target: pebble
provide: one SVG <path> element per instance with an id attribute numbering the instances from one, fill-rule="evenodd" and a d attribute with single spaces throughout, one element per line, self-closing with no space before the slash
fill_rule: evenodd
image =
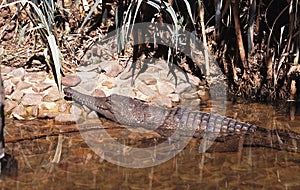
<path id="1" fill-rule="evenodd" d="M 119 61 L 114 60 L 112 61 L 105 61 L 100 63 L 100 66 L 101 70 L 105 71 L 105 74 L 110 77 L 116 77 L 124 70 L 122 66 L 117 62 Z"/>
<path id="2" fill-rule="evenodd" d="M 48 92 L 47 95 L 44 96 L 43 101 L 48 102 L 54 102 L 59 100 L 60 98 L 61 100 L 61 95 L 58 90 L 57 87 L 51 87 Z"/>
<path id="3" fill-rule="evenodd" d="M 77 85 L 81 82 L 81 78 L 79 76 L 75 75 L 68 75 L 64 77 L 62 77 L 62 85 L 69 87 L 73 87 Z"/>
<path id="4" fill-rule="evenodd" d="M 68 105 L 65 103 L 61 103 L 60 105 L 59 103 L 58 110 L 60 112 L 65 112 L 67 109 Z"/>
<path id="5" fill-rule="evenodd" d="M 18 91 L 22 91 L 22 90 L 30 88 L 30 87 L 33 85 L 27 82 L 21 81 L 17 84 L 16 89 Z"/>
<path id="6" fill-rule="evenodd" d="M 3 67 L 1 64 L 1 73 L 2 75 L 6 75 L 11 72 L 14 68 L 12 67 L 8 67 L 3 65 Z"/>
<path id="7" fill-rule="evenodd" d="M 22 91 L 14 91 L 11 95 L 11 100 L 20 101 L 22 98 L 24 94 Z"/>
<path id="8" fill-rule="evenodd" d="M 143 74 L 139 76 L 138 79 L 145 83 L 147 85 L 153 85 L 157 84 L 157 79 L 152 76 L 153 75 L 147 74 Z"/>
<path id="9" fill-rule="evenodd" d="M 56 103 L 54 102 L 44 102 L 38 106 L 42 109 L 50 110 L 54 110 L 56 107 Z"/>
<path id="10" fill-rule="evenodd" d="M 14 89 L 14 85 L 11 81 L 11 79 L 3 81 L 3 83 L 5 95 L 11 95 L 13 93 Z"/>
<path id="11" fill-rule="evenodd" d="M 165 106 L 169 108 L 173 107 L 172 106 L 172 103 L 170 99 L 171 98 L 166 97 L 168 96 L 161 95 L 160 96 L 156 96 L 153 98 L 153 102 L 154 102 L 159 105 Z"/>
<path id="12" fill-rule="evenodd" d="M 40 83 L 45 81 L 47 77 L 46 78 L 46 73 L 44 72 L 26 72 L 25 77 L 26 80 L 31 83 Z"/>
<path id="13" fill-rule="evenodd" d="M 11 82 L 15 85 L 16 85 L 21 81 L 23 81 L 22 78 L 18 77 L 13 77 L 15 78 L 11 78 Z"/>
<path id="14" fill-rule="evenodd" d="M 93 111 L 91 111 L 87 116 L 88 119 L 98 119 L 99 118 L 97 112 Z"/>
<path id="15" fill-rule="evenodd" d="M 34 117 L 38 117 L 38 115 L 39 111 L 38 106 L 32 106 L 32 116 Z"/>
<path id="16" fill-rule="evenodd" d="M 43 95 L 41 94 L 35 94 L 29 93 L 31 94 L 25 94 L 22 99 L 22 103 L 25 107 L 26 106 L 38 105 L 42 103 Z"/>
<path id="17" fill-rule="evenodd" d="M 52 85 L 47 83 L 38 83 L 34 85 L 33 84 L 32 90 L 33 88 L 33 91 L 38 93 L 41 92 L 45 91 L 46 90 L 51 87 L 52 87 Z"/>
<path id="18" fill-rule="evenodd" d="M 73 104 L 72 105 L 70 109 L 70 112 L 71 114 L 79 116 L 82 115 L 83 112 L 82 109 L 77 106 Z"/>
<path id="19" fill-rule="evenodd" d="M 181 94 L 182 93 L 191 91 L 193 89 L 191 85 L 189 83 L 185 82 L 181 83 L 179 83 L 176 87 L 176 93 Z"/>
<path id="20" fill-rule="evenodd" d="M 177 94 L 169 94 L 168 96 L 171 100 L 172 102 L 176 102 L 176 103 L 180 102 L 180 96 Z"/>
<path id="21" fill-rule="evenodd" d="M 111 89 L 115 87 L 116 86 L 113 82 L 109 81 L 104 81 L 103 83 L 102 81 L 102 86 L 105 86 L 109 89 Z"/>
<path id="22" fill-rule="evenodd" d="M 99 67 L 97 64 L 93 64 L 86 66 L 82 66 L 76 69 L 77 71 L 82 72 L 89 72 L 98 70 L 98 66 Z"/>
<path id="23" fill-rule="evenodd" d="M 166 81 L 162 81 L 164 82 L 158 82 L 158 84 L 156 85 L 158 89 L 158 92 L 162 95 L 167 95 L 172 93 L 175 92 L 175 87 L 171 85 L 171 84 Z"/>
<path id="24" fill-rule="evenodd" d="M 80 122 L 80 117 L 78 115 L 70 114 L 60 114 L 56 116 L 54 120 L 54 123 L 60 125 L 65 125 L 76 124 Z"/>
<path id="25" fill-rule="evenodd" d="M 5 113 L 9 112 L 13 109 L 18 105 L 17 102 L 13 101 L 9 99 L 6 99 L 5 102 L 4 111 Z"/>
<path id="26" fill-rule="evenodd" d="M 26 117 L 27 115 L 27 113 L 25 107 L 21 104 L 17 105 L 12 111 L 12 115 L 14 118 L 21 119 Z"/>
<path id="27" fill-rule="evenodd" d="M 136 85 L 136 87 L 139 91 L 145 95 L 150 97 L 154 97 L 157 96 L 157 92 L 156 92 L 148 86 L 141 82 L 138 82 Z"/>
<path id="28" fill-rule="evenodd" d="M 92 92 L 92 96 L 99 97 L 106 97 L 106 95 L 104 91 L 100 89 L 95 89 L 93 93 Z"/>
<path id="29" fill-rule="evenodd" d="M 141 91 L 136 91 L 135 94 L 135 96 L 130 96 L 133 98 L 134 98 L 144 101 L 150 102 L 151 101 L 153 97 L 150 97 L 140 92 Z"/>
<path id="30" fill-rule="evenodd" d="M 133 77 L 133 73 L 130 71 L 126 71 L 128 72 L 122 72 L 124 73 L 120 74 L 119 78 L 122 80 L 125 80 Z"/>
<path id="31" fill-rule="evenodd" d="M 185 92 L 186 93 L 182 93 L 181 96 L 183 99 L 197 99 L 198 97 L 198 95 L 193 93 Z"/>
<path id="32" fill-rule="evenodd" d="M 23 68 L 16 68 L 18 69 L 14 69 L 13 72 L 12 70 L 10 74 L 15 77 L 23 78 L 21 79 L 24 80 L 25 73 L 25 69 Z"/>
<path id="33" fill-rule="evenodd" d="M 81 82 L 79 86 L 86 91 L 90 92 L 94 90 L 97 86 L 97 84 L 95 80 L 89 80 Z"/>
<path id="34" fill-rule="evenodd" d="M 88 80 L 97 78 L 98 74 L 99 75 L 98 73 L 94 71 L 89 71 L 91 72 L 78 72 L 77 75 L 78 76 L 81 78 L 81 81 L 88 81 Z"/>

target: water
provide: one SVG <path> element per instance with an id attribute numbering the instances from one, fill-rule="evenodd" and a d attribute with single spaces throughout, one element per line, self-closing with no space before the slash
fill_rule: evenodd
<path id="1" fill-rule="evenodd" d="M 150 168 L 138 169 L 125 168 L 108 162 L 100 157 L 91 150 L 77 131 L 76 126 L 61 126 L 53 125 L 52 121 L 21 121 L 7 120 L 7 132 L 6 136 L 7 144 L 6 152 L 14 156 L 18 161 L 18 174 L 10 176 L 2 176 L 0 186 L 3 189 L 128 189 L 300 189 L 300 154 L 260 147 L 245 147 L 239 152 L 219 153 L 215 152 L 209 153 L 198 153 L 199 142 L 193 138 L 187 147 L 175 157 L 164 163 Z M 232 104 L 228 101 L 226 115 L 267 128 L 288 128 L 300 133 L 300 120 L 299 107 L 295 106 L 273 106 L 255 103 L 249 104 Z M 111 129 L 118 125 L 112 122 L 106 121 L 103 124 L 114 137 L 126 141 L 130 140 L 132 144 L 138 143 L 142 144 L 149 142 L 131 136 L 121 128 Z M 54 157 L 60 140 L 61 150 L 56 158 Z M 205 110 L 212 110 L 208 106 Z"/>

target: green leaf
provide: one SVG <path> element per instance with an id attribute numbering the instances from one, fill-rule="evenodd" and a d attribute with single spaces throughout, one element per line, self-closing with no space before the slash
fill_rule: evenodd
<path id="1" fill-rule="evenodd" d="M 27 28 L 29 23 L 28 23 L 23 27 L 22 28 L 20 34 L 20 36 L 17 44 L 17 48 L 19 48 L 19 46 L 21 43 L 25 35 L 26 31 Z"/>

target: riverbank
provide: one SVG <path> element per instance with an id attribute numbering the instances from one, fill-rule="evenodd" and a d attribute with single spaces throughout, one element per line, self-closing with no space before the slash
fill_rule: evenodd
<path id="1" fill-rule="evenodd" d="M 61 78 L 63 87 L 72 87 L 83 93 L 101 97 L 110 95 L 114 93 L 120 94 L 134 98 L 136 98 L 162 106 L 171 107 L 179 104 L 185 106 L 194 107 L 191 109 L 197 109 L 200 103 L 205 101 L 208 97 L 205 84 L 193 75 L 184 73 L 180 68 L 174 67 L 172 73 L 166 61 L 160 60 L 155 60 L 155 63 L 148 64 L 146 68 L 142 65 L 133 67 L 130 63 L 126 65 L 120 63 L 113 60 L 85 66 L 81 66 L 76 69 L 76 73 L 67 75 Z M 28 71 L 23 68 L 16 68 L 1 65 L 1 70 L 5 91 L 5 109 L 6 117 L 13 118 L 20 120 L 45 119 L 54 119 L 56 124 L 68 124 L 77 123 L 86 118 L 97 118 L 98 116 L 95 112 L 72 102 L 73 101 L 65 101 L 63 92 L 60 93 L 52 75 L 44 71 L 32 72 Z"/>

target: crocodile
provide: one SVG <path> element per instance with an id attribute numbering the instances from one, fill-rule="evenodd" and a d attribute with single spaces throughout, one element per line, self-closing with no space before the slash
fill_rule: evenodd
<path id="1" fill-rule="evenodd" d="M 110 120 L 117 122 L 123 125 L 134 127 L 140 127 L 155 131 L 163 137 L 170 137 L 176 131 L 180 131 L 179 135 L 190 135 L 198 139 L 203 139 L 205 135 L 213 137 L 216 142 L 222 142 L 222 146 L 215 146 L 214 150 L 222 151 L 226 146 L 230 152 L 231 151 L 239 150 L 237 144 L 244 146 L 265 147 L 293 152 L 300 152 L 300 134 L 289 130 L 271 130 L 244 122 L 238 121 L 234 119 L 216 114 L 198 111 L 192 111 L 181 107 L 167 108 L 154 105 L 141 100 L 115 94 L 105 97 L 96 97 L 84 94 L 81 93 L 67 86 L 64 90 L 65 96 L 83 105 L 85 105 L 99 114 Z"/>

